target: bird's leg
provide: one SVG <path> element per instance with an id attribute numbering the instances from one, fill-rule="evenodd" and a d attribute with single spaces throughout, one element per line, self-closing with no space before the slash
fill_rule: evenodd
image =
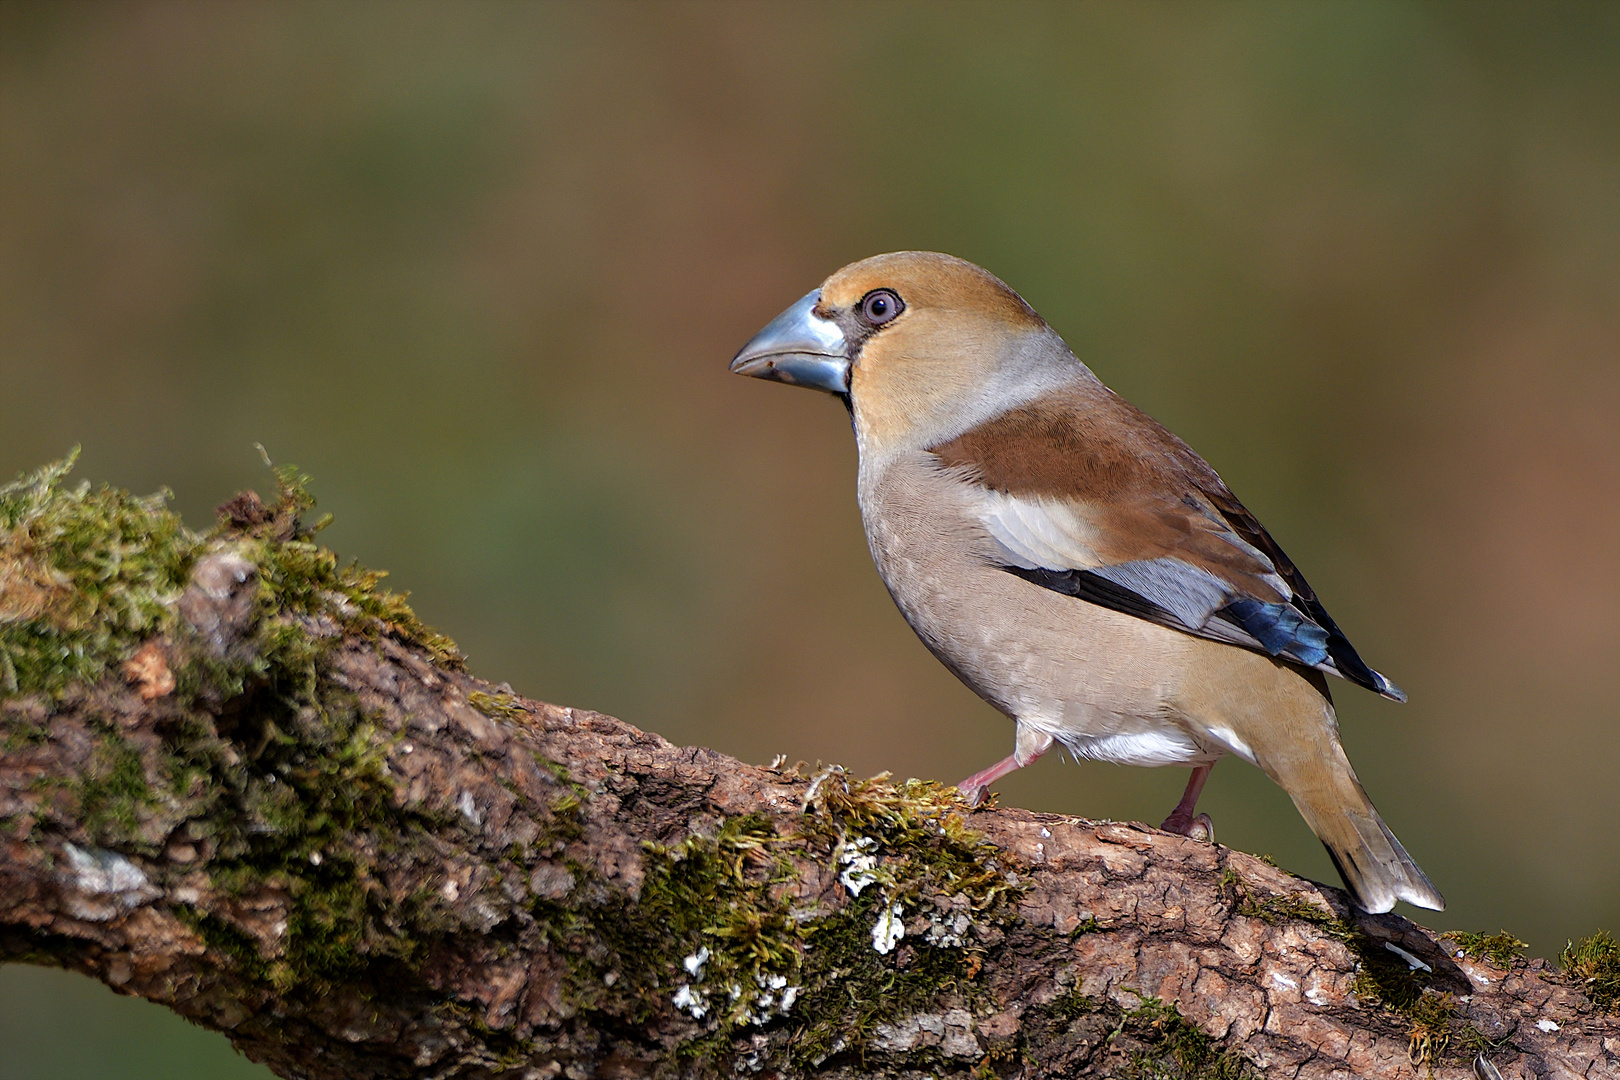
<path id="1" fill-rule="evenodd" d="M 1206 842 L 1213 842 L 1214 836 L 1213 821 L 1207 813 L 1194 816 L 1197 801 L 1213 767 L 1213 762 L 1194 767 L 1182 799 L 1161 826 L 1164 831 L 1175 833 Z"/>
<path id="2" fill-rule="evenodd" d="M 1004 776 L 1036 760 L 1051 747 L 1053 739 L 1050 735 L 1018 724 L 1014 753 L 996 764 L 960 782 L 957 786 L 970 806 L 976 806 L 981 802 L 990 784 Z"/>

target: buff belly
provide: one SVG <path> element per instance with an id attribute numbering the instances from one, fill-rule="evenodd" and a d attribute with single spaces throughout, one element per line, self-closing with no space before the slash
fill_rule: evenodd
<path id="1" fill-rule="evenodd" d="M 1209 763 L 1231 748 L 1206 735 L 1199 718 L 1183 714 L 1180 689 L 1190 662 L 1211 643 L 1035 585 L 1003 570 L 987 557 L 986 544 L 953 493 L 957 489 L 935 470 L 902 462 L 863 482 L 860 493 L 864 524 L 874 561 L 897 606 L 930 650 L 975 692 L 1025 727 L 1051 736 L 1079 758 L 1143 766 Z"/>

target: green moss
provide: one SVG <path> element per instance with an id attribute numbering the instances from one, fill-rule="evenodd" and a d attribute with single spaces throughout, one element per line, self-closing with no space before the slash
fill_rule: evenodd
<path id="1" fill-rule="evenodd" d="M 357 977 L 377 964 L 408 963 L 420 958 L 422 943 L 404 928 L 417 920 L 386 920 L 387 899 L 370 896 L 376 862 L 387 856 L 407 865 L 413 860 L 412 847 L 436 824 L 426 816 L 403 813 L 392 805 L 393 786 L 383 770 L 388 744 L 361 710 L 337 688 L 318 681 L 310 690 L 321 709 L 294 712 L 270 734 L 252 768 L 214 774 L 219 786 L 211 793 L 227 825 L 211 837 L 217 849 L 208 869 L 216 887 L 230 894 L 271 889 L 286 896 L 287 917 L 278 955 L 266 961 L 269 980 L 280 989 L 327 986 Z M 410 908 L 413 916 L 432 904 L 428 902 Z"/>
<path id="2" fill-rule="evenodd" d="M 803 1001 L 801 1025 L 794 1037 L 794 1060 L 810 1066 L 840 1045 L 858 1054 L 877 1026 L 919 1012 L 949 994 L 974 1003 L 984 992 L 979 980 L 983 951 L 972 930 L 955 945 L 909 935 L 901 949 L 886 955 L 874 949 L 873 928 L 888 907 L 899 904 L 905 921 L 936 912 L 932 897 L 953 898 L 981 932 L 1012 919 L 1022 886 L 997 863 L 997 849 L 964 822 L 965 805 L 956 789 L 916 779 L 893 784 L 886 773 L 868 780 L 851 779 L 837 768 L 821 770 L 813 780 L 808 814 L 800 819 L 800 833 L 814 854 L 831 863 L 854 846 L 880 857 L 868 883 L 843 911 L 804 926 L 810 964 Z"/>
<path id="3" fill-rule="evenodd" d="M 1528 946 L 1526 942 L 1519 940 L 1504 930 L 1497 934 L 1491 935 L 1461 931 L 1449 931 L 1442 935 L 1456 944 L 1462 953 L 1474 959 L 1487 961 L 1500 968 L 1510 968 Z"/>
<path id="4" fill-rule="evenodd" d="M 381 588 L 382 574 L 340 561 L 312 539 L 320 527 L 301 523 L 314 501 L 294 467 L 276 470 L 277 495 L 268 505 L 249 492 L 227 503 L 215 528 L 204 535 L 185 529 L 160 494 L 142 498 L 106 487 L 66 486 L 71 457 L 0 488 L 0 683 L 8 693 L 60 696 L 75 685 L 122 680 L 118 668 L 144 641 L 163 638 L 178 682 L 159 742 L 127 743 L 113 724 L 94 721 L 99 744 L 83 774 L 61 781 L 79 802 L 79 817 L 98 846 L 145 853 L 176 830 L 209 847 L 205 870 L 226 894 L 284 896 L 287 920 L 272 955 L 260 956 L 256 938 L 218 913 L 189 917 L 199 933 L 229 959 L 279 988 L 319 989 L 416 959 L 423 952 L 423 935 L 438 917 L 433 896 L 411 902 L 403 926 L 386 921 L 391 904 L 368 893 L 378 859 L 430 860 L 426 835 L 439 819 L 396 810 L 384 763 L 390 745 L 351 694 L 328 677 L 324 663 L 341 631 L 375 639 L 385 636 L 422 649 L 441 665 L 460 662 L 453 643 L 419 623 L 402 596 Z M 220 659 L 191 639 L 175 609 L 197 559 L 221 549 L 242 555 L 259 571 L 244 657 Z M 0 718 L 9 750 L 37 743 L 39 726 L 8 709 Z"/>
<path id="5" fill-rule="evenodd" d="M 242 973 L 252 979 L 263 979 L 269 977 L 269 966 L 259 952 L 254 938 L 230 923 L 212 914 L 184 906 L 175 908 L 175 914 L 204 940 L 210 948 L 231 959 Z"/>
<path id="6" fill-rule="evenodd" d="M 550 812 L 549 825 L 537 841 L 542 847 L 575 841 L 583 836 L 585 824 L 583 808 L 590 798 L 589 789 L 574 780 L 566 767 L 537 751 L 532 751 L 531 755 L 538 766 L 550 774 L 562 785 L 562 789 L 550 798 L 547 805 Z"/>
<path id="7" fill-rule="evenodd" d="M 304 477 L 292 466 L 276 469 L 277 497 L 269 506 L 247 492 L 228 503 L 218 525 L 206 535 L 188 530 L 167 506 L 168 492 L 140 497 L 106 486 L 93 490 L 87 482 L 70 487 L 64 483 L 77 458 L 77 448 L 68 457 L 0 487 L 0 689 L 7 693 L 59 695 L 74 683 L 94 683 L 130 656 L 142 642 L 177 630 L 176 603 L 198 558 L 208 550 L 231 546 L 259 567 L 259 612 L 266 639 L 257 642 L 262 659 L 254 672 L 221 671 L 201 665 L 182 695 L 212 681 L 228 692 L 255 675 L 292 676 L 307 684 L 317 644 L 306 629 L 273 616 L 323 615 L 348 631 L 389 635 L 424 649 L 439 663 L 455 665 L 462 660 L 452 641 L 420 623 L 403 596 L 381 588 L 384 572 L 340 564 L 335 554 L 312 542 L 322 523 L 305 529 L 300 516 L 315 504 Z"/>
<path id="8" fill-rule="evenodd" d="M 79 799 L 79 817 L 87 833 L 98 843 L 118 842 L 126 849 L 151 853 L 157 845 L 139 840 L 139 825 L 149 809 L 158 803 L 157 797 L 147 780 L 141 757 L 126 745 L 114 731 L 104 731 L 95 752 L 94 762 L 87 771 L 68 783 Z"/>
<path id="9" fill-rule="evenodd" d="M 801 836 L 834 847 L 863 837 L 875 840 L 886 858 L 877 871 L 877 881 L 888 886 L 891 897 L 905 902 L 927 894 L 965 897 L 972 912 L 991 911 L 1020 894 L 1023 888 L 997 864 L 998 849 L 965 824 L 966 805 L 955 788 L 913 778 L 894 785 L 887 772 L 871 779 L 850 779 L 840 769 L 824 770 L 811 802 L 812 813 L 801 819 Z"/>
<path id="10" fill-rule="evenodd" d="M 538 766 L 543 769 L 568 788 L 575 798 L 581 804 L 589 800 L 589 789 L 575 781 L 566 767 L 537 750 L 531 752 L 531 756 Z"/>
<path id="11" fill-rule="evenodd" d="M 793 1038 L 793 1060 L 802 1067 L 810 1067 L 840 1047 L 858 1055 L 880 1025 L 928 1010 L 944 995 L 956 995 L 972 1003 L 983 996 L 977 978 L 983 950 L 912 945 L 913 955 L 903 967 L 896 956 L 876 952 L 871 933 L 887 902 L 883 893 L 864 893 L 845 910 L 812 926 L 806 940 L 813 966 L 801 1004 L 797 1007 L 799 1026 Z"/>
<path id="12" fill-rule="evenodd" d="M 781 887 L 794 878 L 794 866 L 785 853 L 791 841 L 778 834 L 773 819 L 760 813 L 724 819 L 712 835 L 694 836 L 674 846 L 648 845 L 649 867 L 637 916 L 651 927 L 662 927 L 674 949 L 667 958 L 675 977 L 680 978 L 684 956 L 703 956 L 699 971 L 685 969 L 686 979 L 715 991 L 703 991 L 723 1030 L 744 1021 L 772 975 L 795 981 L 803 961 L 804 939 Z"/>
<path id="13" fill-rule="evenodd" d="M 341 564 L 336 554 L 314 542 L 313 537 L 331 521 L 329 514 L 307 528 L 301 524 L 302 515 L 316 504 L 308 490 L 309 478 L 292 465 L 275 468 L 278 496 L 268 507 L 249 491 L 221 507 L 221 517 L 210 538 L 236 541 L 260 574 L 260 611 L 331 617 L 346 631 L 374 636 L 384 634 L 426 650 L 436 664 L 458 667 L 464 659 L 452 640 L 422 623 L 407 603 L 408 594 L 395 593 L 380 587 L 388 572 L 366 568 L 355 562 Z"/>
<path id="14" fill-rule="evenodd" d="M 992 863 L 995 849 L 962 823 L 963 806 L 954 790 L 914 781 L 894 785 L 885 777 L 854 781 L 834 768 L 820 773 L 807 814 L 785 820 L 753 813 L 724 818 L 709 831 L 669 845 L 648 844 L 640 900 L 619 905 L 533 903 L 532 909 L 564 955 L 578 956 L 581 944 L 606 945 L 600 955 L 576 958 L 568 994 L 578 1008 L 604 1007 L 610 996 L 635 1019 L 674 1002 L 705 1029 L 676 1048 L 677 1057 L 719 1057 L 729 1052 L 743 1029 L 787 1026 L 790 1057 L 803 1067 L 841 1048 L 857 1054 L 877 1025 L 935 1005 L 943 994 L 974 1001 L 983 950 L 972 940 L 946 945 L 907 935 L 899 949 L 883 954 L 874 949 L 873 929 L 883 912 L 898 903 L 909 920 L 933 909 L 932 896 L 953 897 L 982 929 L 1010 919 L 1018 889 Z M 844 906 L 830 911 L 796 900 L 795 886 L 815 864 L 837 866 L 839 853 L 856 844 L 874 859 L 870 881 Z"/>
<path id="15" fill-rule="evenodd" d="M 1559 962 L 1567 976 L 1575 980 L 1582 990 L 1593 1002 L 1606 1009 L 1620 1008 L 1620 945 L 1611 932 L 1600 930 L 1593 935 L 1567 943 L 1560 955 Z"/>
<path id="16" fill-rule="evenodd" d="M 1459 1020 L 1457 1006 L 1450 994 L 1429 990 L 1421 991 L 1403 1013 L 1410 1022 L 1408 1058 L 1415 1063 L 1428 1068 L 1445 1055 L 1452 1042 L 1454 1024 Z M 1471 1033 L 1474 1029 L 1469 1025 L 1465 1025 Z"/>
<path id="17" fill-rule="evenodd" d="M 467 700 L 471 706 L 492 719 L 510 720 L 520 720 L 527 717 L 528 711 L 522 704 L 520 699 L 514 695 L 505 693 L 490 693 L 482 691 L 475 691 L 467 695 Z"/>
<path id="18" fill-rule="evenodd" d="M 1065 992 L 1049 1003 L 1048 1009 L 1052 1015 L 1063 1020 L 1071 1021 L 1079 1017 L 1096 1011 L 1098 1003 L 1087 995 L 1081 993 L 1078 984 L 1068 988 Z"/>
<path id="19" fill-rule="evenodd" d="M 59 694 L 75 682 L 93 682 L 131 653 L 139 642 L 173 628 L 176 603 L 204 539 L 184 528 L 178 517 L 166 508 L 167 491 L 141 498 L 105 486 L 93 491 L 87 482 L 67 488 L 63 484 L 79 453 L 76 447 L 67 458 L 0 487 L 0 691 L 19 694 Z"/>
<path id="20" fill-rule="evenodd" d="M 0 751 L 10 754 L 20 752 L 29 748 L 46 744 L 49 739 L 49 729 L 44 725 L 35 723 L 20 715 L 8 717 L 5 737 L 0 743 Z"/>
<path id="21" fill-rule="evenodd" d="M 1123 1076 L 1132 1080 L 1246 1080 L 1260 1075 L 1238 1053 L 1220 1050 L 1212 1038 L 1177 1012 L 1173 1005 L 1154 997 L 1142 996 L 1139 1008 L 1124 1013 L 1114 1038 L 1125 1031 L 1155 1047 L 1152 1052 L 1135 1052 Z"/>
<path id="22" fill-rule="evenodd" d="M 1323 926 L 1331 925 L 1335 920 L 1335 915 L 1303 896 L 1295 894 L 1274 896 L 1257 901 L 1244 890 L 1240 895 L 1236 910 L 1238 914 L 1259 918 L 1273 924 L 1289 921 L 1302 921 Z"/>

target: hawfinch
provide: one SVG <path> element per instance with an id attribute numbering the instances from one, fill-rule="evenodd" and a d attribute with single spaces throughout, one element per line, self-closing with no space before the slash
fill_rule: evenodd
<path id="1" fill-rule="evenodd" d="M 1256 765 L 1282 787 L 1327 849 L 1360 908 L 1378 914 L 1402 900 L 1439 911 L 1445 901 L 1378 815 L 1345 755 L 1324 673 L 1342 677 L 1398 702 L 1403 692 L 1362 660 L 1294 564 L 1202 458 L 1158 423 L 1110 391 L 1018 294 L 984 269 L 948 255 L 903 251 L 846 265 L 767 325 L 731 362 L 732 372 L 823 390 L 841 398 L 852 416 L 859 456 L 858 501 L 871 554 L 893 600 L 929 649 L 969 687 L 1017 724 L 1013 754 L 958 785 L 975 804 L 993 782 L 1060 743 L 1077 758 L 1146 766 L 1191 765 L 1187 791 L 1163 828 L 1188 835 L 1211 835 L 1208 815 L 1194 816 L 1196 800 L 1215 761 L 1228 752 Z"/>

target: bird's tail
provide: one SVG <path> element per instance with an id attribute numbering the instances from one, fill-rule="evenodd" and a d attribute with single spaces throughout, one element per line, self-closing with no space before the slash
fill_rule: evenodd
<path id="1" fill-rule="evenodd" d="M 1432 910 L 1443 910 L 1446 902 L 1379 815 L 1357 777 L 1338 739 L 1330 702 L 1324 696 L 1293 715 L 1295 736 L 1257 762 L 1290 796 L 1301 815 L 1328 852 L 1359 908 L 1372 914 L 1390 911 L 1399 899 Z"/>
<path id="2" fill-rule="evenodd" d="M 1291 792 L 1296 807 L 1327 850 L 1358 907 L 1370 913 L 1390 912 L 1398 899 L 1436 911 L 1445 909 L 1445 900 L 1382 819 L 1341 754 L 1342 766 L 1326 794 L 1314 785 Z"/>
<path id="3" fill-rule="evenodd" d="M 1445 900 L 1380 817 L 1355 774 L 1339 740 L 1337 722 L 1326 680 L 1320 672 L 1278 663 L 1260 671 L 1240 657 L 1217 656 L 1193 669 L 1196 677 L 1183 685 L 1187 713 L 1206 717 L 1204 733 L 1259 766 L 1286 791 L 1311 829 L 1326 847 L 1358 907 L 1369 913 L 1389 912 L 1399 899 L 1432 910 L 1444 910 Z"/>

